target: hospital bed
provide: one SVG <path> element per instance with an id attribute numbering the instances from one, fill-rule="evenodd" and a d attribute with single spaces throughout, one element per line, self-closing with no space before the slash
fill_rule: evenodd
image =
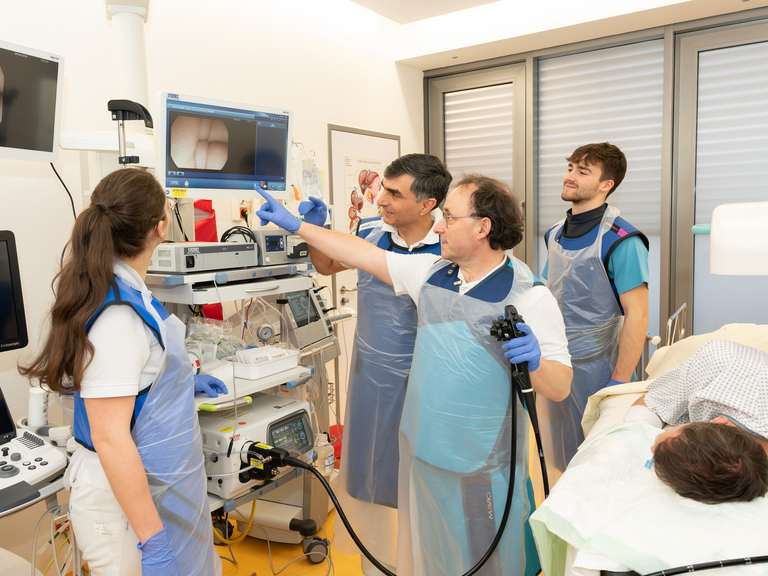
<path id="1" fill-rule="evenodd" d="M 730 340 L 768 352 L 768 325 L 730 324 L 714 332 L 686 338 L 656 351 L 646 369 L 649 379 L 603 389 L 590 398 L 582 422 L 586 439 L 547 499 L 532 516 L 530 521 L 546 576 L 598 576 L 602 573 L 633 572 L 647 574 L 675 567 L 734 558 L 752 557 L 768 554 L 768 496 L 750 502 L 708 505 L 680 497 L 658 480 L 652 468 L 650 447 L 661 430 L 640 423 L 624 424 L 624 415 L 635 400 L 646 391 L 646 384 L 687 360 L 702 346 L 712 340 Z M 716 576 L 727 576 L 731 574 L 768 576 L 768 563 L 718 569 L 706 572 Z"/>

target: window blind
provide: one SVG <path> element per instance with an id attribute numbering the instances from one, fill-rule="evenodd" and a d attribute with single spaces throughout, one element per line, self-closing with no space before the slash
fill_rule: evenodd
<path id="1" fill-rule="evenodd" d="M 564 218 L 570 204 L 561 199 L 563 180 L 567 166 L 566 158 L 580 145 L 607 141 L 618 146 L 627 157 L 628 169 L 624 181 L 608 199 L 609 204 L 618 207 L 622 216 L 646 234 L 650 240 L 649 331 L 657 335 L 660 300 L 660 255 L 663 83 L 663 40 L 653 40 L 543 60 L 539 60 L 538 109 L 539 116 L 538 133 L 538 271 L 542 271 L 547 258 L 543 236 L 547 229 Z"/>
<path id="2" fill-rule="evenodd" d="M 647 235 L 660 235 L 663 69 L 663 40 L 654 40 L 539 61 L 538 193 L 539 207 L 539 238 L 550 227 L 563 218 L 569 205 L 561 200 L 562 181 L 567 165 L 566 159 L 579 145 L 607 141 L 618 146 L 628 158 L 628 168 L 624 183 L 608 198 L 609 203 L 618 207 L 624 216 Z"/>
<path id="3" fill-rule="evenodd" d="M 467 172 L 479 172 L 484 175 L 496 178 L 512 187 L 513 165 L 513 111 L 514 99 L 513 82 L 491 86 L 444 93 L 444 159 L 456 182 Z"/>

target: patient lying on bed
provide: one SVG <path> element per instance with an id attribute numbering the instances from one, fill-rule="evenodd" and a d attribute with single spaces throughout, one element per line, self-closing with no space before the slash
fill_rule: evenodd
<path id="1" fill-rule="evenodd" d="M 653 444 L 654 468 L 659 479 L 680 495 L 708 504 L 727 502 L 748 502 L 768 493 L 768 354 L 735 342 L 715 340 L 708 343 L 684 363 L 648 384 L 648 393 L 636 401 L 627 413 L 624 422 L 644 422 L 660 428 L 667 424 L 674 426 L 660 435 Z"/>

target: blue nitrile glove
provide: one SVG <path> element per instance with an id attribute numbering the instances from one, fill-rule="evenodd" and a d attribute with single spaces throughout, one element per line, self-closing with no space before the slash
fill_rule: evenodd
<path id="1" fill-rule="evenodd" d="M 310 224 L 322 227 L 324 226 L 327 218 L 327 206 L 323 201 L 315 197 L 310 196 L 308 201 L 301 202 L 298 209 L 300 214 L 304 217 L 304 221 Z"/>
<path id="2" fill-rule="evenodd" d="M 194 390 L 195 394 L 203 392 L 213 398 L 217 398 L 219 394 L 226 394 L 228 391 L 224 383 L 220 380 L 210 375 L 194 374 Z"/>
<path id="3" fill-rule="evenodd" d="M 626 382 L 619 381 L 614 379 L 610 379 L 609 383 L 606 386 L 606 387 L 618 385 L 625 383 Z"/>
<path id="4" fill-rule="evenodd" d="M 149 538 L 146 542 L 137 544 L 137 547 L 142 553 L 141 563 L 142 567 L 142 576 L 179 576 L 179 571 L 176 559 L 168 538 L 165 528 Z"/>
<path id="5" fill-rule="evenodd" d="M 512 364 L 528 363 L 529 372 L 533 372 L 540 367 L 541 352 L 538 341 L 531 329 L 527 324 L 519 323 L 516 326 L 524 335 L 510 340 L 501 346 L 505 350 L 504 356 L 509 359 Z"/>
<path id="6" fill-rule="evenodd" d="M 298 230 L 302 223 L 300 219 L 292 214 L 269 194 L 258 187 L 254 190 L 265 198 L 266 202 L 255 214 L 261 219 L 261 225 L 264 226 L 270 222 L 274 223 L 278 226 L 294 234 Z"/>

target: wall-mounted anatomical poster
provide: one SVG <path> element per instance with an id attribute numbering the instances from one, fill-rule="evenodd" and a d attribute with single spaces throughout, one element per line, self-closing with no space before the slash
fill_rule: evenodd
<path id="1" fill-rule="evenodd" d="M 379 208 L 376 201 L 381 189 L 384 170 L 388 164 L 387 160 L 380 159 L 345 156 L 344 161 L 345 204 L 347 229 L 350 233 L 355 234 L 359 220 L 366 218 L 374 217 L 379 215 Z"/>

